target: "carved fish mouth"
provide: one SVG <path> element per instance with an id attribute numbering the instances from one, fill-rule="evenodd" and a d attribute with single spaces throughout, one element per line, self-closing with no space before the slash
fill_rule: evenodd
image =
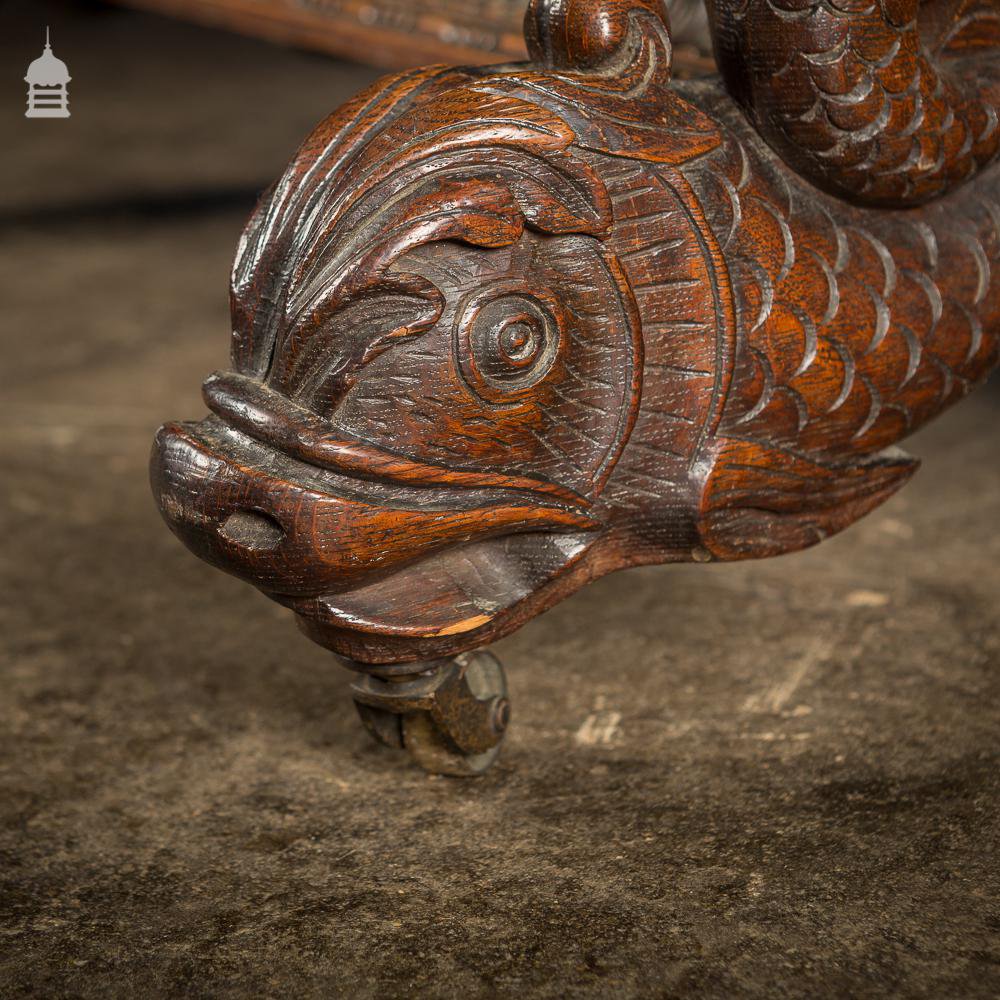
<path id="1" fill-rule="evenodd" d="M 403 662 L 464 651 L 503 635 L 550 602 L 554 589 L 568 595 L 587 579 L 587 555 L 597 552 L 602 535 L 548 533 L 490 538 L 455 549 L 440 551 L 385 578 L 344 591 L 311 597 L 272 596 L 298 615 L 301 629 L 313 640 L 346 657 L 367 662 Z"/>
<path id="2" fill-rule="evenodd" d="M 575 502 L 571 502 L 560 488 L 500 475 L 457 472 L 408 460 L 357 442 L 331 439 L 326 426 L 279 394 L 239 375 L 210 378 L 204 394 L 215 414 L 198 423 L 168 423 L 158 432 L 151 461 L 151 480 L 159 508 L 169 526 L 197 556 L 279 598 L 309 598 L 339 592 L 380 579 L 441 549 L 522 532 L 587 532 L 600 526 Z"/>
<path id="3" fill-rule="evenodd" d="M 578 493 L 557 484 L 536 478 L 489 471 L 448 468 L 395 454 L 377 445 L 333 432 L 328 425 L 309 410 L 256 379 L 230 372 L 216 372 L 203 383 L 203 397 L 208 407 L 229 426 L 280 452 L 310 465 L 364 480 L 411 486 L 527 491 L 544 504 L 558 504 L 583 516 L 587 503 Z"/>

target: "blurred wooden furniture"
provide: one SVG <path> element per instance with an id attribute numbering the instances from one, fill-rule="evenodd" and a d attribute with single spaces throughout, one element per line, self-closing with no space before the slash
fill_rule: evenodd
<path id="1" fill-rule="evenodd" d="M 527 58 L 522 25 L 527 0 L 116 0 L 122 4 L 283 43 L 308 48 L 388 68 L 400 68 L 434 62 L 488 63 Z M 668 0 L 674 46 L 674 75 L 681 77 L 708 73 L 714 67 L 704 5 L 700 0 Z"/>

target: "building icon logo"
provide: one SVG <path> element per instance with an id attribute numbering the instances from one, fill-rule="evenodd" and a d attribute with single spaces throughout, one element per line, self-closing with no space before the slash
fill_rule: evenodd
<path id="1" fill-rule="evenodd" d="M 70 118 L 68 107 L 68 84 L 71 79 L 67 66 L 53 54 L 49 40 L 49 31 L 47 26 L 45 47 L 41 56 L 34 60 L 28 68 L 25 80 L 28 84 L 27 105 L 25 116 L 31 118 Z"/>

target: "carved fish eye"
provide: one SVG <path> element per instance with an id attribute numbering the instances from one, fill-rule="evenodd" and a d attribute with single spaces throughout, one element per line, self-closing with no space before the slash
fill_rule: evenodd
<path id="1" fill-rule="evenodd" d="M 551 371 L 559 351 L 561 335 L 557 303 L 543 300 L 539 295 L 525 291 L 494 290 L 467 300 L 460 311 L 456 326 L 455 347 L 459 368 L 468 387 L 480 397 L 494 405 L 513 405 Z"/>

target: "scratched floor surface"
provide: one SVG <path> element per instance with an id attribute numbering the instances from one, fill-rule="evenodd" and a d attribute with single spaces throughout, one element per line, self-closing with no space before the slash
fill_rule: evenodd
<path id="1" fill-rule="evenodd" d="M 0 168 L 0 350 L 0 942 L 0 997 L 994 997 L 1000 992 L 998 831 L 1000 596 L 1000 385 L 981 392 L 907 445 L 926 461 L 916 480 L 881 511 L 817 550 L 755 565 L 642 569 L 602 580 L 501 644 L 516 702 L 510 742 L 496 771 L 474 784 L 428 777 L 364 737 L 347 696 L 347 678 L 267 600 L 191 558 L 158 521 L 144 476 L 149 439 L 160 419 L 199 415 L 199 379 L 226 361 L 226 269 L 253 191 L 265 183 L 312 121 L 371 76 L 365 71 L 115 10 L 85 16 L 49 5 L 55 51 L 71 65 L 74 117 L 67 123 L 29 123 L 20 117 L 21 64 L 37 55 L 41 4 L 13 4 L 2 40 L 4 150 Z"/>

